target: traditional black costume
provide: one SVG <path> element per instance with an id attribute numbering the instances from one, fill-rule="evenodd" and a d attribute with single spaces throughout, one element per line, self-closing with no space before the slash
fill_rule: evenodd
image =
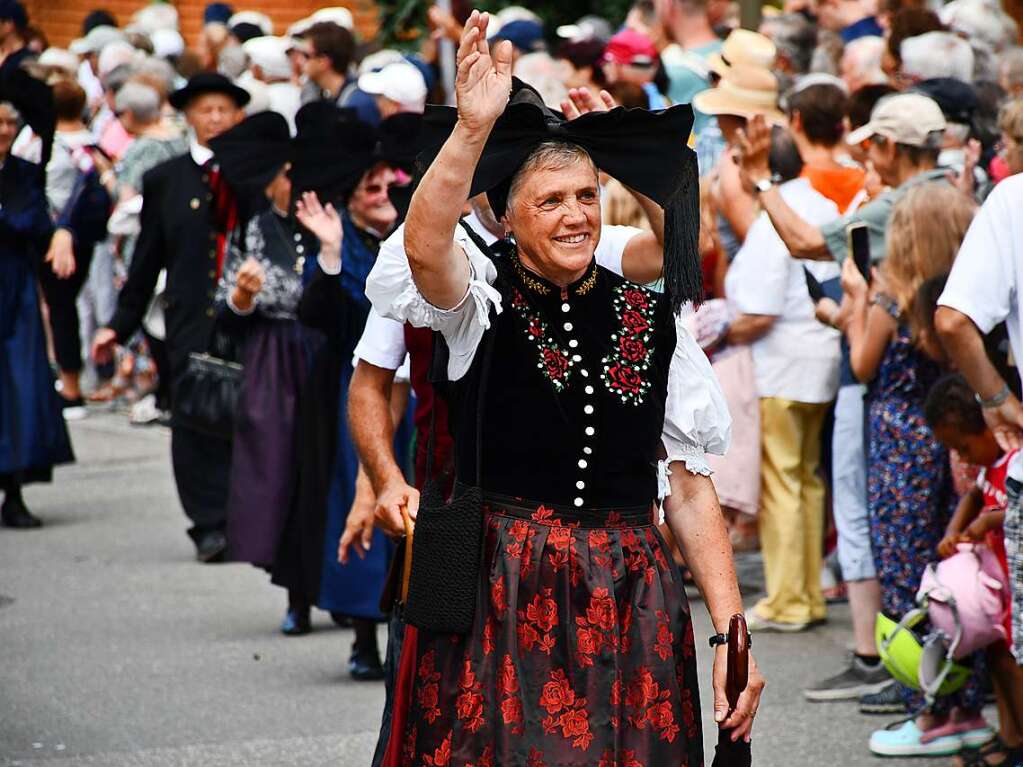
<path id="1" fill-rule="evenodd" d="M 140 325 L 162 268 L 167 270 L 165 297 L 166 343 L 170 369 L 159 373 L 171 379 L 171 409 L 174 413 L 174 381 L 186 370 L 190 353 L 207 351 L 214 327 L 216 289 L 223 262 L 226 240 L 235 220 L 230 192 L 208 149 L 193 143 L 190 153 L 168 161 L 152 169 L 143 177 L 141 228 L 126 283 L 118 298 L 118 306 L 110 325 L 121 344 L 127 342 Z M 175 480 L 182 505 L 193 526 L 189 533 L 197 543 L 224 528 L 231 443 L 215 439 L 178 424 L 173 424 L 171 449 Z M 194 76 L 187 87 L 172 94 L 172 104 L 183 109 L 191 98 L 202 93 L 221 92 L 232 96 L 241 107 L 248 101 L 248 94 L 220 75 L 204 74 Z"/>
<path id="2" fill-rule="evenodd" d="M 380 313 L 441 331 L 450 350 L 447 373 L 456 386 L 453 407 L 457 477 L 483 489 L 485 521 L 472 627 L 464 636 L 411 630 L 403 657 L 395 724 L 385 764 L 622 765 L 703 764 L 703 752 L 693 630 L 681 578 L 655 525 L 659 454 L 695 473 L 709 473 L 703 451 L 723 452 L 728 440 L 728 411 L 704 354 L 673 316 L 681 303 L 698 297 L 692 221 L 682 220 L 695 208 L 695 167 L 684 142 L 691 126 L 691 110 L 683 106 L 659 115 L 619 110 L 566 122 L 528 97 L 513 102 L 493 130 L 478 166 L 472 193 L 490 189 L 499 213 L 511 174 L 541 140 L 560 139 L 586 146 L 599 166 L 659 201 L 667 210 L 665 269 L 668 293 L 659 293 L 628 281 L 593 261 L 581 279 L 563 289 L 524 268 L 512 251 L 496 258 L 458 228 L 454 240 L 469 257 L 473 276 L 464 301 L 453 310 L 438 310 L 419 294 L 401 250 L 382 249 L 367 290 Z M 451 126 L 454 114 L 436 110 L 426 120 Z M 477 442 L 476 407 L 483 379 L 481 443 Z M 655 176 L 644 180 L 649 160 L 656 161 Z M 621 161 L 634 149 L 632 169 Z"/>

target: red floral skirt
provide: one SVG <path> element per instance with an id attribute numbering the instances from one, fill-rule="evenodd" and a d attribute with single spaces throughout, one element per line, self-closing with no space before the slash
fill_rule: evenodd
<path id="1" fill-rule="evenodd" d="M 652 520 L 651 509 L 567 509 L 489 495 L 486 509 L 485 546 L 474 629 L 463 637 L 419 630 L 405 651 L 417 654 L 401 663 L 413 675 L 403 733 L 392 732 L 391 746 L 401 746 L 400 764 L 461 767 L 570 767 L 675 767 L 704 765 L 693 631 L 682 581 Z"/>

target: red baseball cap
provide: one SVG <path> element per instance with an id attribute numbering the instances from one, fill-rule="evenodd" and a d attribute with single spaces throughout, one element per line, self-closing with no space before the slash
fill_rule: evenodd
<path id="1" fill-rule="evenodd" d="M 650 66 L 654 64 L 658 57 L 657 49 L 650 38 L 639 32 L 629 29 L 625 29 L 612 36 L 605 49 L 602 61 L 635 66 Z"/>

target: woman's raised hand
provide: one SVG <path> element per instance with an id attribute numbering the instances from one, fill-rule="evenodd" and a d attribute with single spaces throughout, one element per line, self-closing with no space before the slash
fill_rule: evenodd
<path id="1" fill-rule="evenodd" d="M 325 262 L 332 263 L 340 259 L 340 250 L 342 239 L 342 225 L 340 217 L 332 204 L 328 202 L 325 206 L 321 204 L 315 192 L 304 192 L 296 204 L 296 219 L 320 241 L 320 256 Z"/>
<path id="2" fill-rule="evenodd" d="M 606 90 L 600 90 L 598 99 L 588 88 L 574 88 L 569 90 L 567 99 L 561 102 L 562 112 L 567 120 L 572 120 L 590 112 L 598 112 L 609 111 L 618 105 L 611 94 Z"/>
<path id="3" fill-rule="evenodd" d="M 486 33 L 490 18 L 488 14 L 473 10 L 463 29 L 457 54 L 458 66 L 455 85 L 458 114 L 460 121 L 468 127 L 478 130 L 488 130 L 502 113 L 509 100 L 512 82 L 512 44 L 507 41 L 500 42 L 491 50 L 486 38 Z"/>

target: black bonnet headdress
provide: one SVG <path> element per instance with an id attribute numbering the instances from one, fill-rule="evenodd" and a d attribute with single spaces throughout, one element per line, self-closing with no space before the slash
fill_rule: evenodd
<path id="1" fill-rule="evenodd" d="M 686 302 L 700 303 L 703 293 L 698 245 L 699 229 L 699 184 L 696 155 L 687 145 L 694 121 L 690 105 L 678 105 L 662 111 L 616 108 L 607 112 L 593 112 L 571 120 L 544 105 L 537 91 L 515 79 L 512 98 L 491 132 L 475 172 L 470 195 L 486 192 L 498 216 L 503 212 L 511 179 L 537 145 L 546 141 L 562 141 L 583 147 L 601 170 L 660 205 L 665 210 L 664 284 L 676 314 Z M 424 116 L 420 165 L 424 170 L 434 159 L 457 122 L 457 111 L 451 107 L 429 105 Z"/>

